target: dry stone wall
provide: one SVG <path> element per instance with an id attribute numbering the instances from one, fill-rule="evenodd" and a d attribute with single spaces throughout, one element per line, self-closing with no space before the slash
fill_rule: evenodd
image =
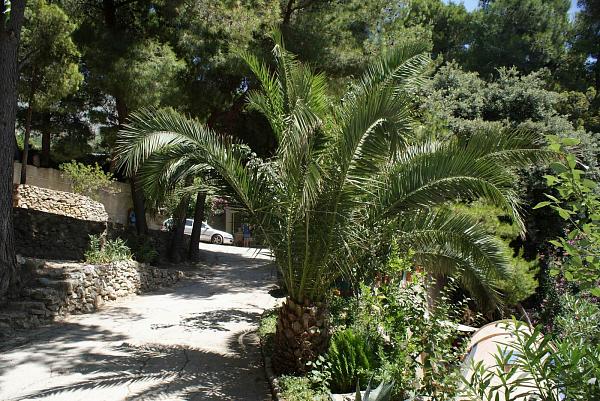
<path id="1" fill-rule="evenodd" d="M 54 319 L 71 314 L 89 313 L 98 309 L 106 302 L 130 295 L 152 291 L 164 286 L 171 286 L 184 277 L 182 271 L 161 269 L 132 261 L 124 261 L 101 265 L 91 265 L 82 263 L 52 262 L 35 259 L 20 259 L 20 265 L 25 285 L 20 298 L 8 304 L 4 311 L 0 311 L 0 329 L 29 328 Z"/>
<path id="2" fill-rule="evenodd" d="M 113 223 L 127 224 L 128 220 L 129 211 L 132 207 L 130 185 L 122 182 L 113 182 L 108 190 L 98 190 L 97 195 L 98 201 L 103 204 L 105 210 L 108 215 L 108 220 Z M 50 168 L 42 168 L 32 165 L 28 165 L 27 172 L 27 182 L 31 185 L 57 191 L 73 192 L 72 184 L 64 175 L 62 171 Z M 150 215 L 146 215 L 149 229 L 159 230 L 164 218 L 154 218 Z M 21 162 L 14 162 L 14 168 L 13 183 L 17 185 L 20 181 Z"/>
<path id="3" fill-rule="evenodd" d="M 85 252 L 88 248 L 90 235 L 104 235 L 107 230 L 107 215 L 102 204 L 96 202 L 85 196 L 26 185 L 16 185 L 14 189 L 13 204 L 13 211 L 15 238 L 15 246 L 17 254 L 28 257 L 69 260 L 83 260 Z"/>
<path id="4" fill-rule="evenodd" d="M 66 192 L 52 190 L 44 188 L 27 185 L 15 185 L 13 195 L 13 207 L 24 209 L 31 209 L 39 211 L 82 220 L 97 222 L 108 222 L 108 216 L 102 204 L 82 195 Z"/>

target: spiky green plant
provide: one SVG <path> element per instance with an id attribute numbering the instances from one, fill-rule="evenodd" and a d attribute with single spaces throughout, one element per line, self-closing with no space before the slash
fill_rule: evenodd
<path id="1" fill-rule="evenodd" d="M 369 374 L 376 366 L 376 362 L 374 352 L 364 336 L 360 336 L 351 329 L 347 329 L 337 332 L 333 335 L 326 359 L 329 364 L 329 370 L 331 374 L 331 389 L 336 392 L 343 393 L 352 391 L 354 385 L 358 379 L 368 378 Z"/>
<path id="2" fill-rule="evenodd" d="M 164 156 L 163 162 L 144 167 L 143 184 L 149 187 L 162 170 L 164 164 L 172 162 L 209 165 L 227 182 L 232 194 L 252 217 L 266 243 L 274 254 L 289 296 L 280 311 L 275 342 L 274 366 L 281 372 L 305 371 L 307 362 L 326 350 L 329 335 L 324 297 L 332 282 L 345 272 L 349 274 L 365 251 L 364 246 L 376 232 L 391 229 L 399 232 L 402 246 L 413 249 L 416 263 L 435 274 L 460 275 L 463 285 L 482 301 L 494 305 L 499 301 L 493 286 L 494 279 L 510 275 L 510 267 L 497 241 L 468 217 L 445 212 L 438 207 L 453 201 L 481 198 L 502 209 L 521 226 L 514 169 L 539 160 L 545 154 L 538 150 L 535 134 L 519 132 L 484 132 L 473 135 L 468 142 L 456 140 L 442 142 L 416 138 L 412 95 L 431 63 L 423 45 L 402 46 L 389 51 L 370 66 L 351 91 L 340 101 L 329 100 L 326 76 L 313 71 L 285 50 L 280 39 L 276 39 L 273 70 L 252 55 L 242 54 L 263 88 L 248 93 L 248 106 L 266 115 L 279 144 L 275 154 L 267 163 L 247 163 L 239 153 L 234 139 L 218 135 L 196 120 L 188 118 L 172 110 L 142 110 L 133 114 L 128 125 L 119 133 L 117 154 L 129 173 L 136 170 L 157 152 Z"/>
<path id="3" fill-rule="evenodd" d="M 371 388 L 371 383 L 370 381 L 363 395 L 361 393 L 359 384 L 357 383 L 356 393 L 355 397 L 355 401 L 389 401 L 391 397 L 394 384 L 394 382 L 387 382 L 383 381 L 374 389 Z"/>

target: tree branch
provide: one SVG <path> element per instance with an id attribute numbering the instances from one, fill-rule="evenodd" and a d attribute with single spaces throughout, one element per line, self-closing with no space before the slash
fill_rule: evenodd
<path id="1" fill-rule="evenodd" d="M 22 59 L 18 61 L 18 65 L 17 67 L 20 72 L 25 65 L 26 65 L 30 58 L 36 54 L 40 49 L 38 48 L 34 48 L 32 49 L 22 57 Z"/>
<path id="2" fill-rule="evenodd" d="M 282 23 L 282 25 L 288 25 L 292 14 L 294 10 L 293 11 L 293 6 L 295 2 L 295 0 L 288 0 L 288 2 L 285 8 L 284 15 Z"/>
<path id="3" fill-rule="evenodd" d="M 296 0 L 289 0 L 286 7 L 282 24 L 285 25 L 289 24 L 291 17 L 294 12 L 308 8 L 319 1 L 317 0 L 306 0 L 297 4 L 296 5 Z M 328 0 L 324 0 L 324 2 L 326 1 Z"/>

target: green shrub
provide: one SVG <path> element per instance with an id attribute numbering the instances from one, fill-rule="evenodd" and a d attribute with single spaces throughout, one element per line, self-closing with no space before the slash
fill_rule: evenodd
<path id="1" fill-rule="evenodd" d="M 376 359 L 369 343 L 365 337 L 357 333 L 352 329 L 346 329 L 337 332 L 333 335 L 327 357 L 328 362 L 331 375 L 331 390 L 334 392 L 345 393 L 353 391 L 358 381 L 366 383 L 371 371 L 375 368 L 375 364 Z"/>
<path id="2" fill-rule="evenodd" d="M 314 383 L 307 377 L 283 376 L 279 378 L 279 383 L 283 399 L 287 401 L 329 401 L 329 395 L 315 388 Z"/>
<path id="3" fill-rule="evenodd" d="M 600 306 L 580 297 L 569 295 L 565 295 L 560 299 L 561 311 L 554 321 L 556 330 L 561 339 L 574 342 L 580 341 L 597 346 L 600 345 Z"/>
<path id="4" fill-rule="evenodd" d="M 512 321 L 511 330 L 513 340 L 509 348 L 500 344 L 498 351 L 494 356 L 495 362 L 490 366 L 485 366 L 482 361 L 472 364 L 473 373 L 471 377 L 463 378 L 464 386 L 461 399 L 477 401 L 493 401 L 501 399 L 507 401 L 530 400 L 557 401 L 567 400 L 572 401 L 600 400 L 600 348 L 575 338 L 567 338 L 558 341 L 549 334 L 544 334 L 539 326 L 532 330 L 522 322 Z M 519 386 L 519 392 L 514 388 Z"/>
<path id="5" fill-rule="evenodd" d="M 341 329 L 351 326 L 354 322 L 357 306 L 358 308 L 358 301 L 356 297 L 352 296 L 345 296 L 341 295 L 339 290 L 336 289 L 328 294 L 327 302 L 329 309 L 329 321 L 331 326 Z"/>
<path id="6" fill-rule="evenodd" d="M 467 306 L 466 301 L 459 301 L 449 304 L 445 294 L 437 300 L 435 307 L 430 309 L 423 275 L 414 273 L 411 280 L 405 283 L 393 276 L 388 282 L 372 288 L 362 284 L 355 326 L 358 331 L 368 334 L 371 342 L 377 344 L 377 354 L 380 359 L 380 366 L 375 373 L 375 379 L 389 381 L 394 380 L 396 384 L 392 391 L 394 400 L 405 400 L 414 395 L 436 400 L 453 400 L 458 378 L 461 358 L 464 352 L 457 329 L 458 318 Z M 451 279 L 450 288 L 456 288 Z"/>
<path id="7" fill-rule="evenodd" d="M 76 193 L 88 196 L 96 200 L 98 199 L 98 190 L 108 190 L 114 180 L 111 173 L 105 173 L 97 163 L 93 166 L 83 164 L 75 161 L 70 162 L 61 164 L 59 167 L 64 173 L 67 178 L 71 181 L 73 191 Z"/>
<path id="8" fill-rule="evenodd" d="M 274 335 L 276 330 L 277 318 L 277 309 L 272 309 L 264 312 L 259 323 L 258 334 L 261 339 L 265 339 L 266 337 Z"/>
<path id="9" fill-rule="evenodd" d="M 141 263 L 153 263 L 158 259 L 159 253 L 157 252 L 149 238 L 144 236 L 138 236 L 133 246 L 133 256 L 135 260 Z"/>
<path id="10" fill-rule="evenodd" d="M 123 239 L 117 238 L 113 240 L 108 240 L 103 243 L 101 236 L 90 235 L 90 241 L 89 248 L 85 253 L 85 259 L 87 263 L 96 264 L 104 264 L 117 261 L 130 260 L 132 259 L 131 251 Z"/>
<path id="11" fill-rule="evenodd" d="M 563 161 L 550 164 L 555 174 L 545 176 L 548 186 L 554 190 L 554 194 L 545 194 L 547 200 L 537 204 L 534 209 L 548 207 L 555 211 L 568 225 L 566 236 L 557 238 L 549 242 L 557 248 L 563 255 L 562 260 L 555 261 L 550 270 L 551 277 L 562 276 L 571 284 L 576 285 L 579 289 L 588 291 L 596 297 L 600 297 L 600 287 L 598 283 L 600 279 L 600 199 L 598 183 L 593 180 L 594 176 L 583 170 L 577 155 L 571 152 L 572 147 L 580 144 L 579 139 L 571 138 L 561 138 L 551 135 L 547 137 L 550 144 L 549 149 L 563 154 Z"/>

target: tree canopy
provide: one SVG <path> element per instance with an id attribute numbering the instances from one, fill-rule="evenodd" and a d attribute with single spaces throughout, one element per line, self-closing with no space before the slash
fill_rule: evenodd
<path id="1" fill-rule="evenodd" d="M 76 27 L 60 7 L 53 4 L 49 4 L 44 0 L 37 0 L 28 3 L 25 15 L 25 22 L 21 37 L 19 65 L 20 69 L 20 96 L 25 103 L 31 101 L 34 109 L 39 110 L 52 106 L 59 100 L 76 91 L 83 80 L 78 65 L 80 54 L 72 39 L 72 34 Z"/>

